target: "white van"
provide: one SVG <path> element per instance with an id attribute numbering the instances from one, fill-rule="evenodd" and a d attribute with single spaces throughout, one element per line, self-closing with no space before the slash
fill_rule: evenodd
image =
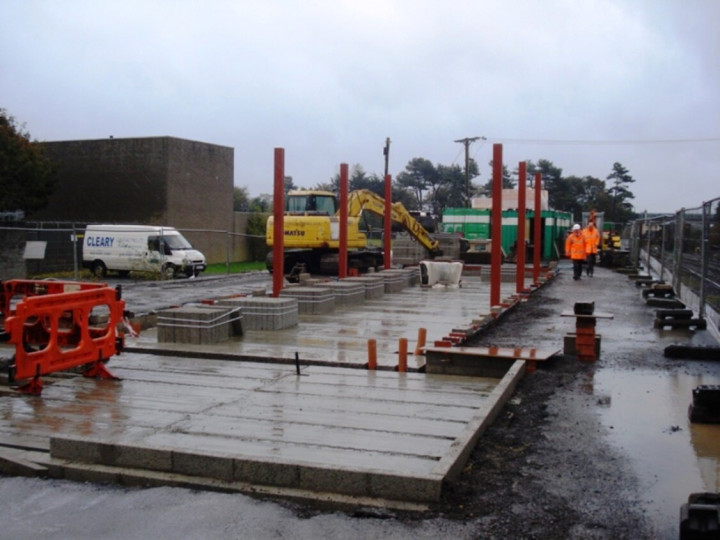
<path id="1" fill-rule="evenodd" d="M 127 275 L 130 271 L 161 272 L 167 278 L 183 274 L 191 278 L 206 268 L 206 259 L 202 253 L 192 248 L 189 242 L 175 229 L 170 227 L 135 225 L 87 225 L 83 242 L 83 266 L 90 269 L 96 277 L 104 277 L 108 270 L 118 272 L 122 275 Z"/>

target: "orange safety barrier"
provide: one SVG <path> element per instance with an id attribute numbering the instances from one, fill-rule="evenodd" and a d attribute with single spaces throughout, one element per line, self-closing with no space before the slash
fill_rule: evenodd
<path id="1" fill-rule="evenodd" d="M 2 295 L 0 302 L 5 325 L 5 339 L 15 345 L 15 357 L 9 369 L 9 381 L 32 379 L 30 383 L 18 388 L 20 392 L 38 395 L 43 391 L 40 376 L 59 371 L 85 366 L 84 376 L 117 379 L 104 367 L 104 362 L 123 349 L 124 334 L 116 332 L 117 326 L 125 321 L 124 303 L 121 299 L 121 288 L 113 289 L 104 284 L 53 281 L 11 280 L 2 284 Z"/>

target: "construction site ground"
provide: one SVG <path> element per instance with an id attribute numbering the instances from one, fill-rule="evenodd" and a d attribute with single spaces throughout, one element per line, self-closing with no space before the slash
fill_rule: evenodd
<path id="1" fill-rule="evenodd" d="M 440 498 L 417 505 L 371 505 L 358 498 L 340 518 L 356 538 L 389 535 L 399 538 L 435 537 L 439 534 L 467 538 L 677 538 L 679 508 L 691 492 L 717 491 L 720 426 L 690 424 L 686 416 L 694 386 L 720 383 L 720 363 L 664 358 L 662 349 L 670 343 L 716 344 L 709 331 L 653 330 L 654 310 L 646 305 L 639 288 L 627 276 L 599 267 L 593 277 L 576 281 L 564 270 L 474 339 L 474 345 L 562 349 L 564 335 L 574 330 L 574 319 L 560 316 L 578 301 L 593 301 L 598 311 L 613 313 L 613 319 L 597 321 L 602 338 L 600 359 L 594 364 L 578 362 L 575 357 L 559 354 L 508 386 L 511 395 L 490 425 L 479 428 L 480 440 L 467 439 L 463 468 L 441 483 Z M 221 444 L 229 433 L 257 429 L 262 423 L 246 424 L 219 394 L 230 390 L 247 415 L 274 410 L 283 417 L 281 427 L 290 436 L 310 441 L 324 436 L 306 427 L 308 413 L 299 401 L 283 409 L 277 399 L 297 395 L 297 384 L 318 386 L 311 393 L 336 404 L 339 391 L 353 389 L 350 401 L 364 404 L 365 410 L 350 409 L 344 435 L 356 429 L 396 431 L 398 426 L 378 425 L 379 411 L 371 409 L 379 394 L 407 396 L 408 417 L 395 419 L 410 433 L 431 425 L 435 430 L 403 441 L 406 457 L 377 466 L 402 477 L 422 476 L 407 463 L 454 452 L 437 441 L 460 440 L 471 419 L 451 415 L 468 409 L 462 401 L 497 389 L 486 381 L 411 373 L 401 376 L 390 369 L 396 359 L 393 335 L 382 349 L 385 369 L 373 374 L 341 363 L 303 365 L 299 377 L 292 363 L 273 366 L 212 358 L 198 367 L 196 350 L 187 358 L 178 351 L 158 357 L 150 332 L 144 332 L 128 352 L 110 361 L 107 366 L 125 379 L 120 394 L 111 382 L 69 377 L 47 386 L 42 398 L 2 396 L 2 419 L 26 427 L 27 445 L 41 446 L 51 432 L 67 442 L 93 440 L 93 432 L 135 417 L 137 424 L 127 436 L 137 441 L 156 440 L 160 447 L 188 432 L 187 447 L 213 433 L 214 444 Z M 221 522 L 236 537 L 294 538 L 297 531 L 327 537 L 327 507 L 318 500 L 294 505 L 270 529 L 246 536 L 231 516 L 217 516 L 206 527 L 210 538 Z M 486 284 L 473 289 L 468 281 L 462 300 L 477 295 L 477 313 L 465 310 L 459 296 L 447 305 L 435 304 L 389 308 L 384 320 L 403 321 L 403 308 L 417 325 L 419 313 L 428 313 L 430 341 L 488 311 Z M 127 284 L 124 294 L 129 309 L 141 312 L 211 297 L 215 286 L 226 292 L 232 280 L 192 284 L 151 288 Z M 3 479 L 0 488 L 4 500 L 18 500 L 24 508 L 27 489 L 58 493 L 69 488 L 59 481 Z M 5 506 L 0 515 L 13 537 L 33 537 L 30 526 L 12 517 L 18 509 Z M 347 346 L 360 364 L 362 346 L 348 344 L 334 337 L 320 338 L 320 326 L 313 327 L 312 337 L 327 339 L 327 351 Z M 356 453 L 359 468 L 375 454 L 368 441 L 384 439 L 370 435 Z M 167 377 L 184 379 L 181 397 L 162 390 Z M 267 403 L 247 402 L 242 391 L 263 386 Z M 32 510 L 34 524 L 53 519 L 53 508 Z M 197 394 L 194 380 L 210 376 L 212 393 Z M 85 514 L 87 537 L 103 527 Z M 263 287 L 268 276 L 260 274 L 241 287 Z M 209 427 L 201 410 L 225 422 Z M 417 290 L 408 290 L 402 304 L 417 302 Z M 152 419 L 152 408 L 163 411 L 160 429 Z M 434 419 L 418 428 L 409 425 L 423 415 Z M 354 339 L 364 342 L 369 337 L 367 329 Z M 281 354 L 293 357 L 292 341 Z M 412 356 L 411 367 L 418 367 L 422 360 Z M 445 316 L 455 307 L 458 319 Z M 322 402 L 311 405 L 310 411 L 322 409 Z M 177 522 L 164 530 L 177 532 Z M 416 405 L 430 414 L 417 414 Z M 312 357 L 305 348 L 300 357 Z M 197 297 L 181 296 L 183 290 Z M 59 405 L 64 415 L 54 414 Z"/>

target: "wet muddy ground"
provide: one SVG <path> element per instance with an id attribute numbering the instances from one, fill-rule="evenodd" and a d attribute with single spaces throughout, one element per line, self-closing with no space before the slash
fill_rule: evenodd
<path id="1" fill-rule="evenodd" d="M 664 358 L 663 348 L 670 343 L 715 343 L 705 332 L 653 330 L 654 310 L 645 306 L 640 290 L 624 276 L 599 268 L 594 278 L 574 283 L 566 272 L 534 295 L 510 317 L 477 340 L 479 344 L 543 346 L 543 342 L 555 342 L 574 325 L 558 315 L 571 307 L 575 301 L 596 301 L 596 311 L 614 312 L 614 320 L 598 321 L 597 331 L 603 335 L 600 359 L 596 364 L 579 363 L 574 357 L 560 355 L 520 381 L 514 398 L 479 442 L 460 480 L 447 488 L 443 501 L 433 511 L 460 520 L 474 520 L 478 538 L 678 538 L 680 506 L 691 492 L 716 491 L 720 467 L 720 425 L 689 424 L 687 413 L 694 387 L 701 384 L 720 384 L 720 363 Z"/>

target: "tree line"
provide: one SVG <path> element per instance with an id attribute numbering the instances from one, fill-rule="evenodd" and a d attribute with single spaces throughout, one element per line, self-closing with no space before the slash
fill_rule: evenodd
<path id="1" fill-rule="evenodd" d="M 56 165 L 42 153 L 42 145 L 32 140 L 29 133 L 4 109 L 0 109 L 0 212 L 23 212 L 26 216 L 45 207 L 57 183 L 55 175 Z M 530 186 L 536 172 L 542 175 L 542 187 L 548 191 L 549 206 L 556 210 L 571 212 L 577 221 L 583 211 L 594 210 L 605 213 L 605 220 L 623 223 L 636 217 L 632 204 L 633 194 L 629 186 L 635 181 L 624 166 L 617 162 L 613 164 L 606 178 L 563 176 L 562 169 L 544 158 L 535 162 L 527 160 L 527 178 Z M 492 190 L 492 178 L 482 185 L 473 182 L 479 175 L 477 163 L 471 158 L 466 171 L 458 165 L 434 164 L 423 157 L 415 157 L 409 161 L 392 183 L 392 199 L 403 203 L 408 210 L 426 211 L 441 217 L 444 208 L 469 206 L 469 198 L 490 195 Z M 246 187 L 234 187 L 234 210 L 264 213 L 272 210 L 272 196 L 265 194 L 251 198 Z M 368 189 L 384 197 L 384 179 L 380 175 L 367 173 L 359 163 L 350 168 L 349 190 Z M 503 165 L 503 188 L 515 188 L 517 184 L 518 170 L 510 171 Z M 339 191 L 339 174 L 325 182 L 319 183 L 310 189 Z M 290 175 L 285 180 L 285 192 L 298 188 Z"/>
<path id="2" fill-rule="evenodd" d="M 527 187 L 533 187 L 536 172 L 541 174 L 542 189 L 547 190 L 549 207 L 555 210 L 570 212 L 578 222 L 583 212 L 594 210 L 605 213 L 605 220 L 623 224 L 637 217 L 632 204 L 633 195 L 630 186 L 635 180 L 621 163 L 615 161 L 605 179 L 592 177 L 562 176 L 562 169 L 545 159 L 541 159 L 536 162 L 527 159 Z M 410 160 L 403 171 L 392 182 L 392 200 L 402 202 L 407 209 L 425 211 L 441 216 L 445 208 L 469 206 L 468 198 L 483 196 L 490 197 L 492 193 L 492 178 L 480 186 L 472 180 L 479 176 L 477 163 L 470 158 L 467 173 L 458 165 L 434 164 L 425 158 L 417 157 Z M 359 163 L 351 167 L 349 178 L 349 190 L 368 189 L 383 197 L 385 191 L 383 178 L 376 174 L 368 174 Z M 234 209 L 238 211 L 267 212 L 272 211 L 272 196 L 267 194 L 252 198 L 248 194 L 247 188 L 235 187 Z M 510 171 L 503 164 L 502 173 L 503 188 L 512 189 L 517 187 L 519 170 Z M 339 192 L 339 174 L 325 182 L 321 182 L 307 189 Z M 285 193 L 297 188 L 289 175 L 285 180 Z"/>

